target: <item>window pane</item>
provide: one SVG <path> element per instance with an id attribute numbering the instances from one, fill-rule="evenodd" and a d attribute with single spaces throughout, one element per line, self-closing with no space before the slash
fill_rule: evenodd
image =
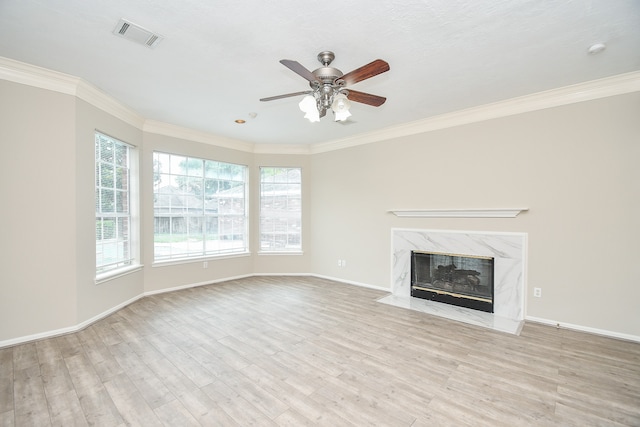
<path id="1" fill-rule="evenodd" d="M 117 191 L 115 192 L 116 198 L 116 212 L 121 213 L 128 213 L 129 211 L 128 200 L 128 193 L 124 191 Z"/>
<path id="2" fill-rule="evenodd" d="M 95 187 L 96 221 L 95 231 L 96 241 L 96 272 L 100 273 L 131 264 L 132 260 L 132 255 L 130 233 L 131 225 L 130 198 L 130 176 L 129 161 L 130 147 L 110 137 L 96 133 L 95 138 L 96 159 L 95 172 Z"/>
<path id="3" fill-rule="evenodd" d="M 115 147 L 115 164 L 122 167 L 128 168 L 128 147 L 120 144 L 116 144 Z"/>
<path id="4" fill-rule="evenodd" d="M 114 184 L 114 168 L 113 164 L 105 163 L 100 163 L 100 181 L 99 185 L 102 187 L 113 188 Z"/>
<path id="5" fill-rule="evenodd" d="M 245 252 L 247 248 L 246 212 L 245 208 L 246 188 L 245 184 L 246 166 L 156 152 L 154 156 L 154 260 L 164 260 L 238 252 Z M 240 216 L 241 220 L 231 218 L 232 215 Z M 234 179 L 240 177 L 239 182 Z"/>
<path id="6" fill-rule="evenodd" d="M 115 172 L 115 186 L 118 190 L 119 189 L 127 190 L 128 188 L 129 181 L 127 168 L 121 167 L 116 167 Z"/>
<path id="7" fill-rule="evenodd" d="M 260 199 L 260 245 L 261 251 L 298 251 L 302 250 L 301 241 L 301 168 L 262 167 L 260 173 L 261 180 Z"/>
<path id="8" fill-rule="evenodd" d="M 105 213 L 110 212 L 114 212 L 115 208 L 115 194 L 114 190 L 108 189 L 102 189 L 100 196 L 100 212 Z"/>
<path id="9" fill-rule="evenodd" d="M 105 137 L 100 137 L 100 160 L 107 163 L 112 164 L 114 161 L 114 143 L 112 140 Z"/>
<path id="10" fill-rule="evenodd" d="M 181 156 L 171 155 L 169 157 L 169 161 L 170 173 L 176 175 L 186 175 L 185 165 L 187 160 L 186 157 Z"/>
<path id="11" fill-rule="evenodd" d="M 203 166 L 204 164 L 203 160 L 197 159 L 189 158 L 185 168 L 188 176 L 192 176 L 201 177 L 203 176 Z"/>

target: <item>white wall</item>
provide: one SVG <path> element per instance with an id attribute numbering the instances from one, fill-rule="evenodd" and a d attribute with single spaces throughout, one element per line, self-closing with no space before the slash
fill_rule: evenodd
<path id="1" fill-rule="evenodd" d="M 389 289 L 391 274 L 391 227 L 409 228 L 524 232 L 529 233 L 528 316 L 640 337 L 639 291 L 640 273 L 635 266 L 640 235 L 639 177 L 640 93 L 612 97 L 312 155 L 284 155 L 258 154 L 144 131 L 72 95 L 0 80 L 0 137 L 5 153 L 0 161 L 2 255 L 0 259 L 0 345 L 75 327 L 145 293 L 251 274 L 308 273 Z M 153 267 L 152 150 L 168 151 L 249 165 L 251 183 L 251 256 L 211 261 L 205 270 L 200 262 Z M 139 146 L 141 171 L 142 271 L 98 285 L 94 285 L 94 253 L 93 136 L 94 128 Z M 303 255 L 271 256 L 257 254 L 258 194 L 258 166 L 299 166 L 303 168 Z M 531 210 L 513 219 L 400 219 L 387 212 L 392 209 L 468 208 L 527 207 Z M 530 294 L 532 286 L 543 288 L 543 299 L 533 299 Z M 337 259 L 347 260 L 346 267 L 337 267 Z"/>
<path id="2" fill-rule="evenodd" d="M 75 164 L 75 97 L 0 80 L 0 138 L 3 153 L 0 158 L 0 235 L 2 239 L 0 261 L 0 341 L 7 339 L 70 326 L 76 322 L 76 279 L 75 275 L 76 249 L 74 242 L 76 233 Z"/>
<path id="3" fill-rule="evenodd" d="M 0 261 L 0 342 L 72 328 L 121 304 L 143 293 L 142 272 L 95 285 L 94 134 L 96 129 L 141 148 L 142 131 L 73 96 L 0 80 L 0 137 L 4 151 L 0 161 L 2 205 L 0 224 L 3 240 Z"/>
<path id="4" fill-rule="evenodd" d="M 208 283 L 251 274 L 308 273 L 310 264 L 309 243 L 311 239 L 305 235 L 303 255 L 258 255 L 258 240 L 259 166 L 294 166 L 303 168 L 304 189 L 303 204 L 303 223 L 308 225 L 310 212 L 309 157 L 302 155 L 281 155 L 255 154 L 143 131 L 77 97 L 0 79 L 0 137 L 6 154 L 0 159 L 2 204 L 0 226 L 3 239 L 0 261 L 0 343 L 9 344 L 23 340 L 70 330 L 148 292 L 159 292 L 177 287 Z M 250 181 L 250 255 L 210 260 L 205 270 L 201 261 L 166 265 L 153 265 L 153 237 L 152 154 L 154 150 L 201 157 L 248 165 Z M 97 130 L 134 145 L 139 156 L 140 182 L 141 251 L 142 270 L 95 285 L 94 134 Z"/>
<path id="5" fill-rule="evenodd" d="M 255 154 L 255 167 L 252 176 L 251 184 L 254 191 L 251 203 L 254 208 L 252 214 L 251 235 L 256 254 L 253 258 L 253 273 L 258 274 L 277 274 L 281 273 L 294 274 L 305 274 L 311 272 L 311 264 L 312 254 L 310 250 L 314 236 L 309 232 L 311 220 L 311 207 L 312 194 L 310 190 L 312 178 L 310 171 L 311 158 L 307 155 L 289 155 Z M 259 170 L 260 166 L 271 167 L 300 167 L 302 172 L 302 254 L 274 255 L 259 253 Z"/>
<path id="6" fill-rule="evenodd" d="M 253 159 L 250 153 L 222 148 L 208 144 L 195 142 L 147 132 L 144 136 L 145 142 L 145 148 L 143 156 L 142 199 L 144 209 L 143 220 L 144 248 L 144 262 L 145 266 L 144 283 L 145 292 L 155 292 L 176 287 L 210 282 L 225 278 L 243 276 L 251 273 L 251 257 L 247 256 L 228 258 L 208 261 L 208 268 L 203 268 L 203 261 L 198 261 L 166 265 L 153 263 L 153 234 L 154 230 L 153 209 L 153 152 L 158 151 L 218 160 L 253 167 Z"/>
<path id="7" fill-rule="evenodd" d="M 77 206 L 76 211 L 75 236 L 76 252 L 77 322 L 82 322 L 104 313 L 110 309 L 139 296 L 143 291 L 143 272 L 139 271 L 95 285 L 95 134 L 96 130 L 135 146 L 139 165 L 131 166 L 140 168 L 140 155 L 143 150 L 143 135 L 141 130 L 112 116 L 82 100 L 78 100 L 76 115 L 76 160 L 75 177 Z"/>
<path id="8" fill-rule="evenodd" d="M 390 287 L 390 231 L 391 227 L 429 229 L 524 232 L 529 233 L 528 293 L 527 316 L 640 337 L 640 313 L 637 303 L 640 298 L 640 271 L 637 267 L 640 211 L 640 120 L 640 93 L 635 93 L 544 110 L 314 155 L 312 159 L 312 235 L 323 237 L 314 239 L 312 265 L 313 273 L 386 288 Z M 513 219 L 399 219 L 387 211 L 394 209 L 475 208 L 510 208 L 527 207 L 531 210 Z M 544 297 L 533 299 L 532 287 L 541 287 Z M 337 259 L 346 259 L 347 267 L 337 267 Z"/>
<path id="9" fill-rule="evenodd" d="M 302 255 L 259 255 L 259 236 L 258 232 L 259 216 L 259 166 L 287 166 L 303 168 L 303 179 L 306 186 L 309 177 L 306 170 L 309 163 L 309 156 L 253 154 L 243 151 L 217 147 L 213 145 L 147 132 L 144 137 L 145 147 L 143 158 L 143 181 L 142 196 L 144 209 L 143 222 L 144 236 L 153 236 L 152 151 L 161 151 L 240 164 L 248 166 L 249 178 L 249 191 L 250 255 L 209 259 L 205 269 L 201 260 L 174 264 L 153 264 L 153 241 L 150 237 L 144 239 L 144 262 L 145 266 L 144 283 L 145 292 L 156 292 L 177 287 L 204 283 L 253 274 L 308 273 L 310 256 L 308 252 Z M 308 223 L 310 193 L 306 190 L 303 199 L 303 223 Z M 303 250 L 308 244 L 305 238 Z"/>

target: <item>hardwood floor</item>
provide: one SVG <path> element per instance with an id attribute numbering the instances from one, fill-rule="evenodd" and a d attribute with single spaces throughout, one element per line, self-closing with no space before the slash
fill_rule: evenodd
<path id="1" fill-rule="evenodd" d="M 375 302 L 384 292 L 308 277 L 260 277 L 232 281 L 144 298 L 79 332 L 0 350 L 0 426 L 164 425 L 169 426 L 303 426 L 307 425 L 350 426 L 378 425 L 383 426 L 640 426 L 640 344 L 527 323 L 520 336 L 504 334 Z"/>

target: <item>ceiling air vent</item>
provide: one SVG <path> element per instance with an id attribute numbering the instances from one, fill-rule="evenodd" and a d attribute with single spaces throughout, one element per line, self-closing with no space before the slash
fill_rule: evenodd
<path id="1" fill-rule="evenodd" d="M 155 34 L 144 28 L 129 21 L 122 19 L 121 18 L 113 32 L 116 35 L 140 44 L 142 44 L 150 48 L 154 48 L 163 38 L 161 35 Z"/>

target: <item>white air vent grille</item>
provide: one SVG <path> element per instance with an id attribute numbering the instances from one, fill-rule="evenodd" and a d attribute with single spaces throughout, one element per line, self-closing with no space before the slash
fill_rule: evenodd
<path id="1" fill-rule="evenodd" d="M 154 48 L 163 38 L 163 37 L 129 21 L 122 19 L 121 18 L 113 32 L 116 35 L 151 48 Z"/>

